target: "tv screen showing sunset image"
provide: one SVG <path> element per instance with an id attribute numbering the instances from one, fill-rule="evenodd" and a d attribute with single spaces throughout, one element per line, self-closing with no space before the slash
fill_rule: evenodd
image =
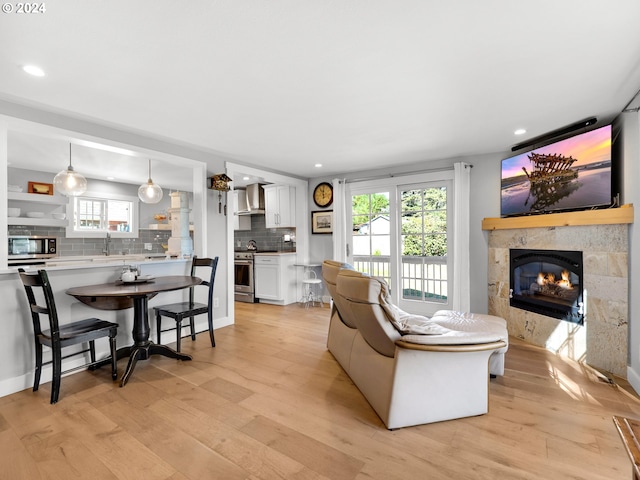
<path id="1" fill-rule="evenodd" d="M 610 205 L 612 201 L 611 162 L 612 158 L 611 139 L 611 124 L 503 160 L 501 180 L 501 216 L 507 216 L 568 210 L 575 210 Z"/>

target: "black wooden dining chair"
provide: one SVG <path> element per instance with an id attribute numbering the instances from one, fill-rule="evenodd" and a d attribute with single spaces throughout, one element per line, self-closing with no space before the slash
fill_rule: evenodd
<path id="1" fill-rule="evenodd" d="M 189 318 L 190 333 L 192 341 L 196 340 L 194 317 L 206 313 L 208 317 L 208 326 L 210 339 L 212 347 L 215 347 L 215 343 L 213 323 L 213 294 L 216 271 L 219 257 L 212 258 L 198 258 L 194 256 L 192 261 L 191 272 L 191 276 L 196 276 L 197 271 L 206 268 L 210 269 L 208 280 L 203 280 L 202 284 L 189 288 L 189 301 L 158 306 L 154 308 L 156 319 L 157 343 L 161 344 L 161 333 L 172 330 L 176 330 L 176 351 L 180 352 L 181 342 L 181 332 L 184 320 Z M 207 304 L 194 302 L 194 289 L 203 286 L 208 288 Z M 162 330 L 162 316 L 171 318 L 176 322 L 172 327 Z"/>
<path id="2" fill-rule="evenodd" d="M 103 364 L 104 360 L 96 361 L 95 346 L 95 339 L 109 337 L 112 379 L 116 381 L 117 375 L 116 340 L 118 324 L 95 318 L 89 318 L 60 325 L 51 285 L 46 270 L 39 270 L 35 273 L 27 273 L 20 267 L 19 274 L 27 295 L 33 324 L 35 347 L 36 365 L 33 392 L 38 391 L 43 365 L 52 364 L 53 371 L 52 375 L 51 404 L 58 402 L 62 374 L 88 367 L 92 369 L 99 364 Z M 74 356 L 86 353 L 90 352 L 90 362 L 62 371 L 62 360 Z M 67 347 L 88 342 L 88 348 L 62 356 L 62 350 Z M 43 363 L 43 346 L 50 348 L 52 353 L 52 360 Z M 44 329 L 39 315 L 47 315 L 49 328 Z M 33 288 L 42 288 L 41 294 L 36 294 Z M 40 301 L 39 305 L 36 296 Z"/>

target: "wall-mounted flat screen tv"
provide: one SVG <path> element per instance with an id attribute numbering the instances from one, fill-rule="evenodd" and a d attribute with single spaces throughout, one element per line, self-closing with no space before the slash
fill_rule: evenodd
<path id="1" fill-rule="evenodd" d="M 611 206 L 616 195 L 612 172 L 612 128 L 611 124 L 586 132 L 507 158 L 502 161 L 501 180 L 501 217 L 586 209 Z"/>

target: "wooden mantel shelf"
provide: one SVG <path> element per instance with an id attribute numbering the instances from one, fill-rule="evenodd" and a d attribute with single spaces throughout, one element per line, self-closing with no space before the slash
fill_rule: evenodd
<path id="1" fill-rule="evenodd" d="M 634 220 L 634 210 L 632 204 L 627 204 L 617 208 L 613 208 L 560 213 L 500 218 L 484 218 L 482 222 L 482 230 L 490 230 L 531 228 L 563 226 L 601 225 L 604 224 L 631 224 Z"/>

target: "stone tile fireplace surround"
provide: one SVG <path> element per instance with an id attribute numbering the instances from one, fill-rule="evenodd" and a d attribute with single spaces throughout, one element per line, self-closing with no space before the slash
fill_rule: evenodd
<path id="1" fill-rule="evenodd" d="M 488 279 L 489 313 L 506 318 L 510 335 L 602 370 L 626 378 L 628 339 L 628 314 L 629 310 L 628 265 L 629 225 L 625 223 L 587 225 L 526 227 L 499 229 L 483 228 L 488 231 Z M 512 248 L 519 249 L 579 250 L 583 252 L 584 268 L 584 285 L 587 302 L 587 310 L 584 325 L 579 325 L 512 307 L 509 303 L 509 252 Z"/>

